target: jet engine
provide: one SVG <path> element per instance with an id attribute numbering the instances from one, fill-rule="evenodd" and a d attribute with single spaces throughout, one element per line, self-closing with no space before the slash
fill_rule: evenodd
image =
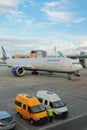
<path id="1" fill-rule="evenodd" d="M 15 75 L 19 76 L 23 76 L 25 72 L 24 68 L 19 66 L 16 66 L 12 68 L 12 73 Z"/>

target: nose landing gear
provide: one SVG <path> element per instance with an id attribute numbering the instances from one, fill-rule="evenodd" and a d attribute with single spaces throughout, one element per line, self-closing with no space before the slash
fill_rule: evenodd
<path id="1" fill-rule="evenodd" d="M 75 72 L 73 73 L 68 73 L 67 79 L 69 80 L 73 79 L 74 76 L 74 80 L 76 78 L 77 80 L 77 77 L 80 77 L 80 72 Z"/>

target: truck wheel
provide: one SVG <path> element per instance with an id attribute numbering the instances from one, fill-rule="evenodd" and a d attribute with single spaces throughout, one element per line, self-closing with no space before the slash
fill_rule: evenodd
<path id="1" fill-rule="evenodd" d="M 20 113 L 18 111 L 17 115 L 20 119 L 22 117 Z"/>
<path id="2" fill-rule="evenodd" d="M 58 119 L 58 115 L 54 113 L 54 117 L 57 121 Z"/>
<path id="3" fill-rule="evenodd" d="M 33 119 L 30 119 L 30 124 L 33 125 L 34 123 Z"/>
<path id="4" fill-rule="evenodd" d="M 11 129 L 14 130 L 15 130 L 15 126 L 14 128 Z"/>

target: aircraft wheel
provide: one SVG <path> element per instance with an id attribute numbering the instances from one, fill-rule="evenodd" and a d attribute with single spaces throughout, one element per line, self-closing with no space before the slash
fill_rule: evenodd
<path id="1" fill-rule="evenodd" d="M 68 80 L 71 80 L 71 77 L 67 77 Z"/>
<path id="2" fill-rule="evenodd" d="M 34 75 L 38 75 L 38 72 L 34 71 L 32 71 L 33 76 Z"/>

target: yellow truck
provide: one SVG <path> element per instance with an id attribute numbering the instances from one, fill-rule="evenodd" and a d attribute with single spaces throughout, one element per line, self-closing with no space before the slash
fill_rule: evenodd
<path id="1" fill-rule="evenodd" d="M 19 116 L 24 118 L 30 121 L 31 124 L 39 124 L 37 123 L 41 124 L 40 123 L 42 124 L 47 122 L 48 120 L 48 116 L 46 111 L 44 107 L 36 97 L 32 97 L 27 94 L 23 93 L 20 93 L 19 95 L 18 93 L 15 99 L 14 108 L 18 115 Z"/>

